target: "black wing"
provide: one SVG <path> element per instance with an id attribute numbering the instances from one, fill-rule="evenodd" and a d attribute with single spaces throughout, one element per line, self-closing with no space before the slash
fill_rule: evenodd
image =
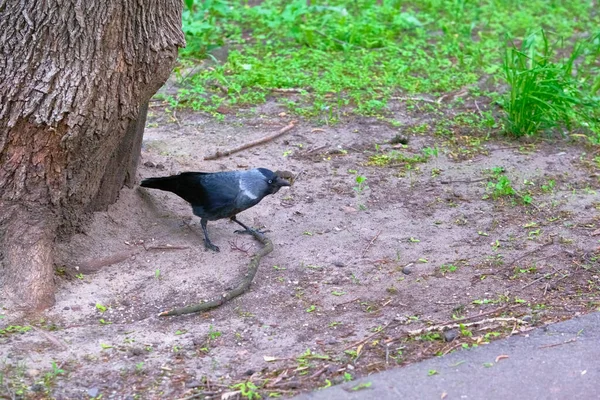
<path id="1" fill-rule="evenodd" d="M 146 179 L 142 181 L 141 186 L 151 188 L 167 191 L 174 193 L 191 204 L 196 215 L 210 219 L 218 219 L 230 216 L 236 214 L 235 205 L 235 200 L 240 191 L 239 186 L 239 172 L 235 171 L 229 172 L 210 173 L 194 172 L 186 172 L 176 175 L 167 177 Z"/>

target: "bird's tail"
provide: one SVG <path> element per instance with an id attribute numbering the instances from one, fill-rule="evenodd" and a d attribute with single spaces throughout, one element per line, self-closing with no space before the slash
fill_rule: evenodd
<path id="1" fill-rule="evenodd" d="M 140 186 L 143 187 L 157 189 L 165 191 L 176 192 L 180 183 L 181 178 L 178 176 L 170 176 L 166 177 L 160 177 L 148 178 L 141 181 Z"/>

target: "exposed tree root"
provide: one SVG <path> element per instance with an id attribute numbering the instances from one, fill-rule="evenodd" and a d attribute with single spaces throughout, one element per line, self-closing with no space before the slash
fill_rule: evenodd
<path id="1" fill-rule="evenodd" d="M 206 311 L 218 307 L 236 297 L 247 291 L 251 284 L 258 269 L 261 259 L 273 251 L 273 242 L 263 234 L 253 230 L 249 232 L 252 236 L 264 245 L 257 253 L 253 255 L 249 264 L 248 270 L 241 282 L 233 289 L 224 293 L 224 294 L 214 300 L 186 307 L 178 308 L 169 311 L 161 312 L 158 316 L 172 316 L 200 312 Z"/>

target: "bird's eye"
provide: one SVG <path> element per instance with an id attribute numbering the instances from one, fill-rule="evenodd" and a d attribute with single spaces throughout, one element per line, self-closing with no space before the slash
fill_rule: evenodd
<path id="1" fill-rule="evenodd" d="M 274 182 L 272 180 L 268 180 L 268 183 L 271 184 Z"/>

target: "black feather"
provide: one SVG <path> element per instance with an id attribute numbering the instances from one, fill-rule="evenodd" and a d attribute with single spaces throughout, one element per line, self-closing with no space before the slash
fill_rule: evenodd
<path id="1" fill-rule="evenodd" d="M 194 214 L 200 217 L 205 236 L 206 247 L 219 250 L 209 241 L 205 223 L 210 220 L 216 220 L 224 218 L 230 218 L 248 230 L 245 225 L 236 220 L 236 214 L 257 204 L 267 195 L 276 193 L 283 186 L 290 186 L 287 182 L 268 169 L 261 168 L 247 171 L 234 171 L 213 173 L 193 172 L 185 172 L 178 175 L 144 179 L 141 183 L 142 187 L 157 189 L 174 193 L 191 204 Z"/>

